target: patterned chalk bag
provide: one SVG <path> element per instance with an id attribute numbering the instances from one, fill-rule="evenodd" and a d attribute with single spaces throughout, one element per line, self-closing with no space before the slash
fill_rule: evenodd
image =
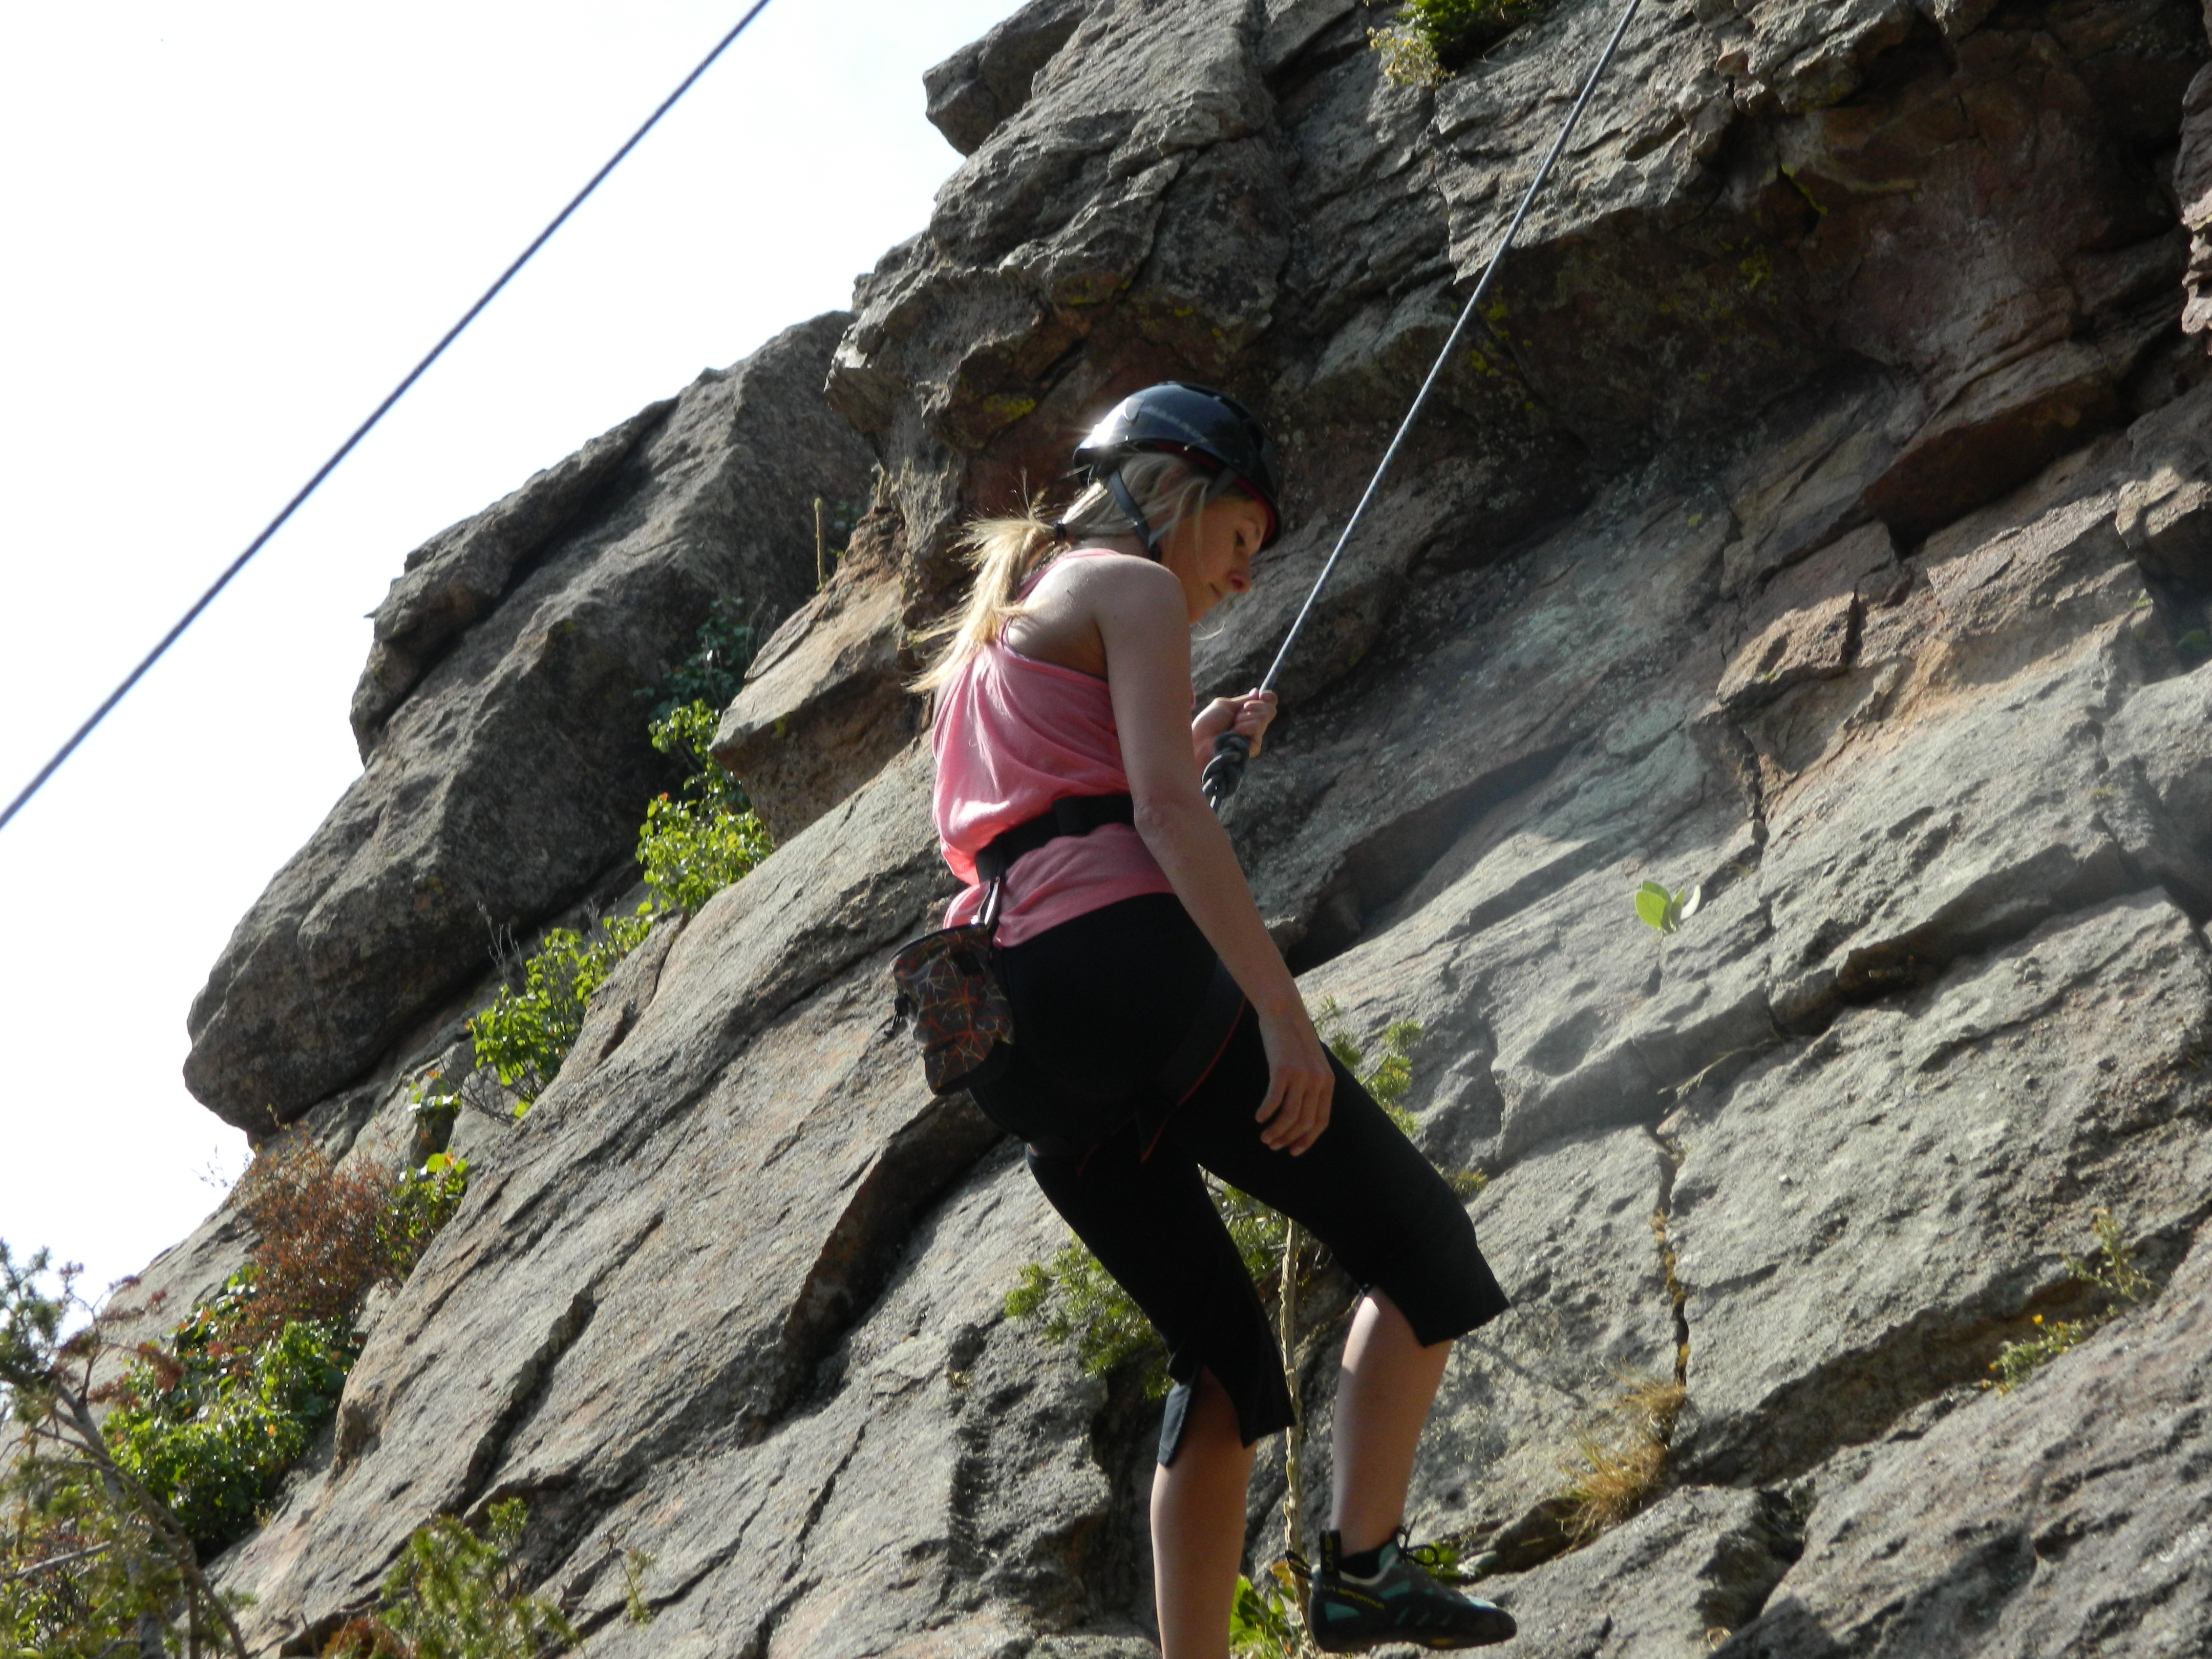
<path id="1" fill-rule="evenodd" d="M 893 1018 L 920 1043 L 928 1085 L 941 1096 L 994 1077 L 1006 1066 L 1013 1036 L 1012 1009 L 999 970 L 994 941 L 1000 884 L 993 882 L 978 921 L 929 933 L 908 944 L 895 956 L 890 967 L 896 994 Z"/>

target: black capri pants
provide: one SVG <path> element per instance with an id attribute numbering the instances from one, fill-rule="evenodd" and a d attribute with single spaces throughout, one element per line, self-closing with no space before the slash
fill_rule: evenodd
<path id="1" fill-rule="evenodd" d="M 1291 1409 L 1279 1348 L 1257 1293 L 1200 1174 L 1208 1170 L 1307 1228 L 1363 1287 L 1387 1294 L 1426 1346 L 1474 1330 L 1508 1307 L 1459 1198 L 1339 1061 L 1328 1128 L 1299 1157 L 1265 1146 L 1255 1114 L 1266 1096 L 1269 1071 L 1255 1015 L 1248 1004 L 1208 1075 L 1180 1106 L 1170 1109 L 1153 1081 L 1190 1028 L 1213 971 L 1214 953 L 1174 895 L 1146 895 L 1092 911 L 1000 952 L 1018 1035 L 1003 1070 L 973 1090 L 987 1115 L 1030 1143 L 1028 1164 L 1049 1201 L 1150 1319 L 1167 1346 L 1173 1389 L 1163 1424 L 1158 1461 L 1173 1462 L 1195 1378 L 1209 1370 L 1233 1402 L 1244 1444 L 1290 1425 Z"/>

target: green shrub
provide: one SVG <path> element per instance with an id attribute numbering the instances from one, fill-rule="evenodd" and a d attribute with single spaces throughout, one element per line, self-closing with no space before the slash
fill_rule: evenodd
<path id="1" fill-rule="evenodd" d="M 216 1552 L 254 1528 L 258 1512 L 336 1409 L 343 1381 L 358 1350 L 349 1331 L 331 1323 L 288 1322 L 275 1339 L 253 1350 L 242 1369 L 225 1341 L 225 1303 L 241 1290 L 236 1275 L 224 1294 L 177 1330 L 167 1354 L 143 1359 L 128 1372 L 121 1388 L 127 1400 L 112 1410 L 105 1426 L 116 1461 L 162 1504 L 203 1553 Z"/>
<path id="2" fill-rule="evenodd" d="M 702 700 L 674 708 L 648 728 L 655 748 L 688 763 L 692 771 L 678 793 L 662 795 L 649 804 L 636 854 L 648 884 L 664 908 L 695 911 L 714 893 L 738 880 L 768 855 L 772 845 L 740 782 L 711 757 L 709 749 L 719 719 L 714 708 Z"/>
<path id="3" fill-rule="evenodd" d="M 217 1597 L 200 1573 L 191 1546 L 163 1509 L 117 1468 L 96 1413 L 88 1378 L 103 1347 L 96 1320 L 63 1335 L 66 1319 L 94 1311 L 73 1289 L 78 1269 L 65 1266 L 49 1277 L 50 1256 L 42 1250 L 19 1262 L 0 1240 L 0 1401 L 21 1438 L 0 1459 L 0 1655 L 16 1659 L 94 1659 L 143 1651 L 143 1638 L 158 1633 L 169 1651 L 215 1650 L 218 1641 L 243 1659 L 244 1647 L 229 1617 L 237 1596 Z"/>
<path id="4" fill-rule="evenodd" d="M 64 1309 L 93 1311 L 70 1292 L 68 1269 L 58 1297 L 40 1291 L 45 1254 L 20 1267 L 0 1243 L 0 1389 L 27 1434 L 0 1480 L 0 1658 L 85 1659 L 139 1650 L 141 1618 L 154 1620 L 178 1651 L 201 1651 L 217 1632 L 241 1655 L 228 1612 L 238 1598 L 217 1595 L 200 1576 L 196 1560 L 252 1530 L 288 1473 L 332 1415 L 359 1346 L 352 1324 L 363 1295 L 374 1282 L 403 1280 L 466 1192 L 465 1162 L 442 1152 L 392 1182 L 358 1165 L 339 1171 L 313 1143 L 303 1140 L 258 1159 L 239 1189 L 237 1208 L 255 1233 L 246 1264 L 159 1343 L 142 1344 L 115 1382 L 92 1389 L 91 1366 L 106 1347 L 96 1319 L 64 1341 L 58 1334 Z"/>
<path id="5" fill-rule="evenodd" d="M 392 1188 L 390 1200 L 380 1219 L 379 1243 L 385 1258 L 386 1276 L 394 1282 L 404 1282 L 432 1239 L 457 1211 L 467 1190 L 467 1162 L 459 1155 L 443 1152 L 432 1154 L 421 1167 L 403 1171 Z"/>
<path id="6" fill-rule="evenodd" d="M 247 1263 L 173 1330 L 165 1346 L 149 1346 L 103 1396 L 115 1402 L 106 1425 L 117 1462 L 141 1482 L 202 1551 L 217 1550 L 258 1525 L 258 1512 L 331 1414 L 358 1349 L 352 1319 L 373 1283 L 403 1283 L 432 1237 L 455 1212 L 467 1188 L 466 1161 L 445 1152 L 390 1181 L 357 1167 L 339 1170 L 310 1142 L 258 1160 L 240 1188 L 240 1209 L 257 1231 Z"/>
<path id="7" fill-rule="evenodd" d="M 1370 46 L 1382 54 L 1384 76 L 1401 85 L 1434 86 L 1460 71 L 1510 33 L 1548 12 L 1553 0 L 1408 0 L 1391 26 L 1369 32 Z"/>
<path id="8" fill-rule="evenodd" d="M 717 709 L 726 708 L 736 697 L 763 635 L 763 620 L 733 599 L 720 597 L 711 603 L 708 620 L 696 630 L 695 650 L 645 694 L 652 699 L 651 720 L 658 721 L 684 704 L 706 703 Z"/>
<path id="9" fill-rule="evenodd" d="M 702 802 L 672 799 L 665 793 L 650 803 L 636 853 L 648 886 L 668 909 L 695 911 L 715 893 L 740 878 L 767 857 L 773 846 L 764 826 L 752 811 L 732 811 Z"/>
<path id="10" fill-rule="evenodd" d="M 522 988 L 503 988 L 494 1002 L 469 1022 L 477 1065 L 493 1068 L 501 1085 L 518 1095 L 514 1115 L 520 1117 L 551 1083 L 580 1032 L 590 999 L 621 961 L 648 933 L 655 916 L 649 904 L 632 916 L 605 919 L 591 937 L 569 927 L 548 930 L 538 951 L 523 963 L 525 982 Z"/>
<path id="11" fill-rule="evenodd" d="M 355 1620 L 340 1629 L 322 1649 L 325 1659 L 525 1659 L 576 1645 L 578 1635 L 556 1603 L 526 1593 L 520 1558 L 528 1515 L 524 1499 L 516 1498 L 489 1505 L 484 1536 L 479 1537 L 453 1516 L 441 1516 L 413 1534 L 381 1587 L 382 1610 L 378 1616 Z"/>

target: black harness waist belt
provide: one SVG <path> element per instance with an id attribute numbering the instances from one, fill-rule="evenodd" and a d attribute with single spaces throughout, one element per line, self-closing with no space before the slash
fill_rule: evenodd
<path id="1" fill-rule="evenodd" d="M 978 852 L 975 860 L 980 879 L 987 884 L 1002 880 L 1007 870 L 1020 857 L 1062 836 L 1079 836 L 1108 823 L 1133 824 L 1133 800 L 1128 793 L 1065 797 L 1054 802 L 1049 810 L 1004 832 Z"/>
<path id="2" fill-rule="evenodd" d="M 1061 798 L 1047 811 L 1002 833 L 975 855 L 980 880 L 995 888 L 1018 859 L 1060 836 L 1079 836 L 1108 823 L 1134 824 L 1133 800 L 1128 793 Z M 1189 1029 L 1163 1068 L 1157 1085 L 1170 1109 L 1185 1100 L 1212 1070 L 1243 1010 L 1246 1000 L 1234 978 L 1217 956 L 1212 976 Z M 1145 1137 L 1147 1150 L 1158 1133 L 1159 1124 L 1149 1124 Z M 995 912 L 995 892 L 987 901 L 987 909 Z"/>

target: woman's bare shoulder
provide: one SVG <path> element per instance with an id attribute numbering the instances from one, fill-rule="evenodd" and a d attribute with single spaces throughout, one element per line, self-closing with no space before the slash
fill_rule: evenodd
<path id="1" fill-rule="evenodd" d="M 1110 548 L 1078 548 L 1059 556 L 1041 574 L 1039 589 L 1050 586 L 1090 586 L 1148 581 L 1164 575 L 1172 581 L 1172 575 L 1156 561 Z"/>
<path id="2" fill-rule="evenodd" d="M 1181 586 L 1171 573 L 1152 561 L 1111 549 L 1063 556 L 1046 570 L 1029 595 L 1022 613 L 1008 622 L 1003 637 L 1006 645 L 1019 653 L 1066 666 L 1103 678 L 1108 675 L 1108 635 L 1152 627 L 1158 617 L 1182 614 Z"/>
<path id="3" fill-rule="evenodd" d="M 1093 607 L 1099 602 L 1180 594 L 1182 589 L 1174 574 L 1156 561 L 1113 550 L 1097 550 L 1064 556 L 1046 571 L 1035 592 L 1039 599 L 1056 594 Z"/>

